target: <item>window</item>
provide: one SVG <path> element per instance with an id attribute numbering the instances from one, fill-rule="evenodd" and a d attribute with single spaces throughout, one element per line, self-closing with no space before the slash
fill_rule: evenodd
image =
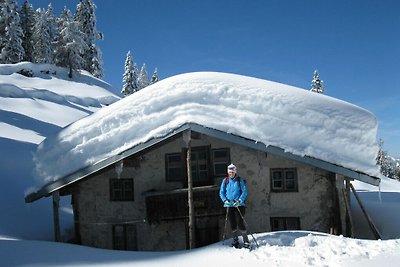
<path id="1" fill-rule="evenodd" d="M 185 177 L 184 173 L 184 169 L 182 153 L 174 153 L 172 154 L 166 154 L 166 177 L 167 181 L 182 181 Z"/>
<path id="2" fill-rule="evenodd" d="M 191 157 L 191 161 L 192 175 L 193 183 L 201 183 L 206 182 L 208 181 L 210 176 L 209 173 L 209 156 L 208 149 L 206 148 L 192 148 Z"/>
<path id="3" fill-rule="evenodd" d="M 135 225 L 125 224 L 119 224 L 117 225 L 113 225 L 112 227 L 113 245 L 113 249 L 118 250 L 137 250 L 137 232 L 136 227 Z"/>
<path id="4" fill-rule="evenodd" d="M 208 185 L 211 181 L 213 170 L 215 175 L 218 171 L 218 175 L 225 175 L 227 163 L 229 162 L 229 149 L 220 149 L 212 150 L 212 156 L 213 162 L 211 161 L 210 152 L 211 151 L 209 146 L 204 146 L 200 147 L 193 147 L 191 150 L 191 158 L 192 178 L 195 186 Z M 183 152 L 166 154 L 165 158 L 166 174 L 166 180 L 172 182 L 186 182 L 187 177 L 186 158 L 186 154 L 184 150 Z"/>
<path id="5" fill-rule="evenodd" d="M 226 176 L 227 171 L 227 167 L 230 163 L 230 152 L 228 148 L 224 148 L 222 149 L 213 149 L 212 151 L 213 165 L 213 170 L 214 176 L 219 177 Z"/>
<path id="6" fill-rule="evenodd" d="M 134 201 L 134 186 L 133 179 L 131 178 L 125 179 L 119 178 L 121 179 L 110 179 L 110 200 L 113 201 Z"/>
<path id="7" fill-rule="evenodd" d="M 271 185 L 272 191 L 279 192 L 297 192 L 298 189 L 297 184 L 297 172 L 295 168 L 281 168 L 277 169 L 271 169 Z"/>
<path id="8" fill-rule="evenodd" d="M 300 219 L 297 217 L 271 217 L 270 221 L 271 225 L 271 231 L 294 230 L 301 230 L 300 227 Z"/>

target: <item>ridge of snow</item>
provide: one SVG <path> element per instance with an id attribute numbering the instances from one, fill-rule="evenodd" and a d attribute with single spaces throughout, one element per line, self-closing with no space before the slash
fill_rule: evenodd
<path id="1" fill-rule="evenodd" d="M 0 126 L 0 136 L 7 139 L 39 144 L 48 134 L 54 133 L 57 128 L 63 127 L 81 118 L 86 116 L 103 107 L 117 101 L 119 97 L 111 93 L 112 87 L 105 82 L 94 77 L 89 73 L 85 71 L 80 71 L 75 73 L 72 79 L 68 77 L 67 69 L 49 64 L 38 64 L 27 62 L 12 64 L 0 64 L 0 122 L 3 122 Z M 19 134 L 13 134 L 14 130 Z"/>
<path id="2" fill-rule="evenodd" d="M 68 77 L 68 69 L 49 64 L 39 64 L 27 62 L 22 62 L 14 64 L 0 64 L 0 70 L 1 84 L 0 97 L 51 97 L 58 97 L 79 96 L 84 99 L 92 99 L 86 102 L 90 103 L 93 102 L 97 107 L 99 104 L 108 105 L 118 100 L 120 98 L 111 93 L 112 89 L 111 85 L 99 79 L 94 77 L 86 71 L 75 72 L 72 79 Z M 96 98 L 92 97 L 96 94 Z"/>
<path id="3" fill-rule="evenodd" d="M 288 152 L 302 156 L 307 155 L 374 176 L 379 176 L 379 170 L 375 163 L 378 148 L 376 140 L 377 123 L 373 114 L 366 110 L 352 104 L 327 96 L 287 85 L 260 79 L 233 74 L 210 72 L 197 72 L 178 75 L 160 81 L 68 126 L 55 136 L 46 139 L 38 148 L 35 156 L 36 172 L 40 185 L 55 180 L 68 174 L 122 152 L 134 146 L 156 137 L 161 137 L 186 123 L 196 123 L 204 126 L 251 139 L 258 142 L 279 147 Z"/>

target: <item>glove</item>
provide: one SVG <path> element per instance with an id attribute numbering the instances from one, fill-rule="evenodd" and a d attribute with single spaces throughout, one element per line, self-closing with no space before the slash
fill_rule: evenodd
<path id="1" fill-rule="evenodd" d="M 231 204 L 229 200 L 225 200 L 224 203 L 224 205 L 229 206 L 231 205 L 229 204 Z"/>
<path id="2" fill-rule="evenodd" d="M 239 200 L 235 200 L 233 203 L 234 208 L 235 207 L 238 207 L 241 202 L 240 198 Z"/>

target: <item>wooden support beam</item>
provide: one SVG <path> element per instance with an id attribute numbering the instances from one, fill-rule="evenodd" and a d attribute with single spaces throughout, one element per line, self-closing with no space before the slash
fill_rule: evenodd
<path id="1" fill-rule="evenodd" d="M 188 209 L 189 221 L 188 225 L 189 235 L 189 249 L 191 249 L 195 248 L 195 215 L 194 211 L 193 194 L 193 182 L 192 178 L 191 157 L 191 130 L 188 130 L 183 136 L 185 143 L 186 141 L 187 150 L 186 161 L 187 165 L 188 187 Z"/>
<path id="2" fill-rule="evenodd" d="M 60 198 L 59 191 L 55 191 L 52 193 L 53 201 L 53 211 L 54 229 L 55 241 L 57 242 L 61 242 L 60 226 L 59 215 L 59 202 Z"/>
<path id="3" fill-rule="evenodd" d="M 335 174 L 336 188 L 337 197 L 338 201 L 338 221 L 339 225 L 337 233 L 340 234 L 346 235 L 347 231 L 346 216 L 346 208 L 345 204 L 344 195 L 342 194 L 342 190 L 346 188 L 344 184 L 345 180 L 344 176 L 339 174 Z"/>
<path id="4" fill-rule="evenodd" d="M 347 195 L 347 190 L 343 188 L 342 190 L 343 196 L 344 201 L 346 206 L 346 213 L 348 217 L 349 221 L 349 225 L 346 226 L 346 235 L 352 237 L 354 237 L 354 225 L 352 216 L 351 211 L 350 203 L 348 193 Z"/>

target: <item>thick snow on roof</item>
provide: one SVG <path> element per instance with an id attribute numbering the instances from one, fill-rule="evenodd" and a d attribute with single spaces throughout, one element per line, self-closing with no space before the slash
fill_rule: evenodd
<path id="1" fill-rule="evenodd" d="M 155 137 L 162 137 L 182 125 L 190 122 L 244 137 L 262 143 L 279 147 L 286 151 L 302 156 L 306 155 L 375 176 L 380 174 L 375 162 L 378 149 L 376 141 L 377 123 L 373 114 L 359 107 L 331 97 L 290 86 L 269 81 L 233 74 L 206 72 L 198 72 L 178 75 L 158 82 L 66 127 L 56 136 L 47 139 L 39 146 L 35 157 L 37 174 L 40 178 L 42 184 L 55 180 L 77 170 L 110 157 Z"/>

